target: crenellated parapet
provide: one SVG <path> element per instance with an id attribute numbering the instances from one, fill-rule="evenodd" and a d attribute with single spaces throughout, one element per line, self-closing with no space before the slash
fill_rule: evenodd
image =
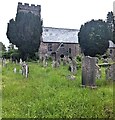
<path id="1" fill-rule="evenodd" d="M 21 2 L 18 2 L 17 12 L 26 12 L 26 13 L 30 12 L 36 15 L 41 16 L 41 5 L 37 5 L 37 6 L 33 4 L 30 5 L 27 3 L 22 4 Z"/>

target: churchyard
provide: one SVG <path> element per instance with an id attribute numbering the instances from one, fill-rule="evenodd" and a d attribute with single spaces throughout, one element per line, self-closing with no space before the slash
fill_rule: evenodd
<path id="1" fill-rule="evenodd" d="M 96 88 L 86 87 L 82 87 L 82 72 L 81 67 L 78 68 L 77 72 L 74 75 L 75 79 L 71 79 L 68 77 L 72 74 L 68 69 L 68 64 L 66 65 L 61 64 L 58 68 L 52 68 L 51 61 L 47 61 L 47 65 L 49 65 L 44 67 L 42 63 L 40 62 L 28 62 L 29 68 L 29 74 L 28 78 L 27 78 L 19 73 L 20 68 L 20 64 L 16 64 L 14 63 L 8 62 L 6 66 L 2 68 L 2 118 L 113 118 L 113 87 L 114 82 L 111 80 L 106 80 L 105 71 L 106 67 L 101 66 L 101 71 L 102 75 L 100 79 L 96 79 Z M 17 71 L 14 74 L 14 69 L 15 67 Z M 79 61 L 79 66 L 82 64 Z"/>

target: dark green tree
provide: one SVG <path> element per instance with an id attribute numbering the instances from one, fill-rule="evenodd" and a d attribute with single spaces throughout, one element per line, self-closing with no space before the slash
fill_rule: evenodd
<path id="1" fill-rule="evenodd" d="M 93 57 L 97 55 L 97 54 L 100 55 L 104 54 L 106 51 L 109 45 L 108 39 L 109 40 L 110 40 L 110 36 L 108 28 L 108 24 L 102 20 L 92 20 L 88 22 L 87 22 L 83 25 L 82 25 L 78 34 L 78 40 L 81 48 L 85 56 L 89 56 Z"/>
<path id="2" fill-rule="evenodd" d="M 0 51 L 6 51 L 6 49 L 5 45 L 1 42 L 0 43 Z"/>
<path id="3" fill-rule="evenodd" d="M 21 58 L 24 60 L 26 60 L 28 57 L 32 59 L 32 57 L 36 56 L 35 55 L 35 52 L 37 52 L 39 48 L 40 44 L 40 40 L 42 33 L 42 21 L 40 17 L 31 13 L 32 12 L 26 13 L 22 12 L 18 12 L 15 19 L 15 22 L 12 18 L 8 24 L 7 30 L 7 34 L 6 32 L 8 38 L 10 42 L 11 43 L 15 45 L 16 45 L 16 46 L 20 52 L 21 54 Z"/>
<path id="4" fill-rule="evenodd" d="M 107 17 L 107 23 L 109 23 L 113 24 L 113 19 L 114 19 L 112 10 L 111 12 L 108 12 Z"/>
<path id="5" fill-rule="evenodd" d="M 109 29 L 109 34 L 111 35 L 111 39 L 109 40 L 112 40 L 115 44 L 115 40 L 113 38 L 114 25 L 114 18 L 112 10 L 111 12 L 108 12 L 107 17 L 107 21 Z"/>
<path id="6" fill-rule="evenodd" d="M 115 19 L 114 17 L 113 24 L 113 42 L 115 45 Z"/>

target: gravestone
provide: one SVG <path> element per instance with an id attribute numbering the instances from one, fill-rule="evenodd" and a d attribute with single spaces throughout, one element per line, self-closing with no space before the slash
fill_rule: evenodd
<path id="1" fill-rule="evenodd" d="M 114 80 L 115 82 L 115 63 L 113 64 L 112 65 L 107 67 L 105 71 L 106 76 L 106 80 Z"/>
<path id="2" fill-rule="evenodd" d="M 71 73 L 76 74 L 77 70 L 77 64 L 76 60 L 75 60 L 71 58 L 72 59 L 69 58 L 68 62 L 69 60 L 69 71 L 71 71 Z"/>
<path id="3" fill-rule="evenodd" d="M 47 60 L 46 62 L 46 58 L 44 58 L 43 61 L 43 67 L 47 67 L 48 65 Z"/>
<path id="4" fill-rule="evenodd" d="M 82 63 L 82 86 L 92 86 L 90 87 L 95 86 L 95 81 L 96 71 L 95 67 L 96 63 L 96 61 L 95 57 L 85 56 L 84 57 Z"/>
<path id="5" fill-rule="evenodd" d="M 96 68 L 95 72 L 96 70 L 96 77 L 95 75 L 96 79 L 100 79 L 101 77 L 101 69 L 96 63 L 95 70 Z"/>
<path id="6" fill-rule="evenodd" d="M 56 68 L 59 67 L 59 62 L 54 60 L 52 62 L 52 68 Z"/>
<path id="7" fill-rule="evenodd" d="M 15 67 L 13 71 L 14 71 L 15 74 L 16 72 L 16 68 Z"/>

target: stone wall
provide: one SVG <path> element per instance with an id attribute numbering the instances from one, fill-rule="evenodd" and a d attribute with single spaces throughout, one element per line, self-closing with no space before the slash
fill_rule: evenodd
<path id="1" fill-rule="evenodd" d="M 64 43 L 62 47 L 59 48 L 60 44 L 61 43 L 47 43 L 41 42 L 41 44 L 39 50 L 40 56 L 42 54 L 43 57 L 45 54 L 49 54 L 50 55 L 55 52 L 56 52 L 56 56 L 58 60 L 61 56 L 65 55 L 63 56 L 71 56 L 73 58 L 80 54 L 80 49 L 79 44 L 73 44 L 75 43 L 71 44 L 72 43 L 68 44 L 70 43 Z M 52 51 L 50 51 L 48 50 L 48 46 L 49 44 L 52 45 Z"/>

